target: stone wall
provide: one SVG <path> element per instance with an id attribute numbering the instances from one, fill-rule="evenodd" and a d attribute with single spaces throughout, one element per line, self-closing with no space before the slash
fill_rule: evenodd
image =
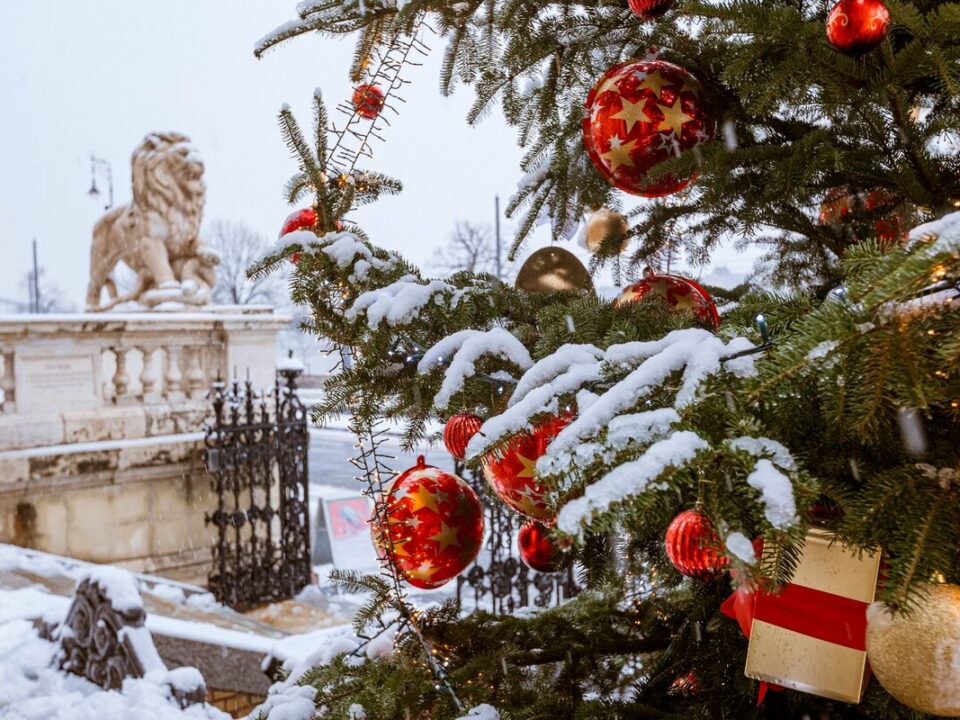
<path id="1" fill-rule="evenodd" d="M 0 317 L 0 357 L 4 358 L 0 388 L 6 392 L 0 415 L 0 541 L 90 561 L 110 563 L 191 582 L 205 582 L 213 537 L 203 518 L 215 503 L 204 467 L 203 423 L 207 410 L 206 391 L 216 377 L 249 372 L 257 387 L 272 386 L 276 365 L 275 334 L 289 319 L 269 312 L 240 313 L 236 311 L 189 314 L 22 316 Z"/>

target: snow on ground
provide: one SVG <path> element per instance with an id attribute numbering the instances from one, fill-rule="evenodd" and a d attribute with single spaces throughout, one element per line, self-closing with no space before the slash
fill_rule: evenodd
<path id="1" fill-rule="evenodd" d="M 53 668 L 56 645 L 40 638 L 32 624 L 21 619 L 0 624 L 0 720 L 133 720 L 227 720 L 230 716 L 208 705 L 194 705 L 182 710 L 170 694 L 169 689 L 160 678 L 127 679 L 120 691 L 107 691 L 80 677 Z"/>

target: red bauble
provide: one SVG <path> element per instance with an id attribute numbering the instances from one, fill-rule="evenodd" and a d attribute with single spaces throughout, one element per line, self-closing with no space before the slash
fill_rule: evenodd
<path id="1" fill-rule="evenodd" d="M 300 252 L 295 252 L 290 255 L 290 260 L 293 264 L 298 265 L 301 259 L 302 255 Z"/>
<path id="2" fill-rule="evenodd" d="M 569 556 L 561 552 L 551 538 L 548 529 L 538 522 L 531 520 L 521 526 L 518 535 L 518 545 L 521 558 L 526 565 L 537 572 L 546 573 L 552 573 L 563 569 Z"/>
<path id="3" fill-rule="evenodd" d="M 677 308 L 691 310 L 699 320 L 716 328 L 719 324 L 720 320 L 716 305 L 707 291 L 692 280 L 674 275 L 657 275 L 648 267 L 644 272 L 643 279 L 625 288 L 615 302 L 615 306 L 637 301 L 646 296 L 657 297 Z"/>
<path id="4" fill-rule="evenodd" d="M 440 587 L 467 568 L 475 559 L 482 543 L 484 528 L 484 519 L 481 505 L 475 492 L 461 478 L 424 463 L 424 458 L 420 455 L 417 465 L 398 476 L 389 489 L 381 510 L 382 524 L 378 525 L 375 512 L 372 520 L 371 529 L 375 545 L 381 557 L 386 557 L 407 583 L 419 588 L 428 589 Z"/>
<path id="5" fill-rule="evenodd" d="M 720 542 L 713 527 L 705 515 L 697 510 L 686 510 L 678 515 L 668 527 L 665 540 L 666 552 L 671 562 L 681 574 L 702 579 L 708 578 L 728 565 L 728 559 L 718 551 Z"/>
<path id="6" fill-rule="evenodd" d="M 383 91 L 376 86 L 371 84 L 361 84 L 355 90 L 353 94 L 353 104 L 357 114 L 367 119 L 373 119 L 377 117 L 383 109 L 385 102 L 385 97 Z"/>
<path id="7" fill-rule="evenodd" d="M 703 109 L 700 85 L 694 76 L 679 66 L 659 60 L 632 60 L 613 67 L 602 76 L 587 97 L 583 125 L 585 148 L 594 165 L 607 180 L 623 191 L 646 197 L 658 197 L 678 192 L 688 185 L 693 177 L 677 178 L 671 175 L 662 175 L 655 179 L 648 178 L 647 173 L 656 165 L 713 138 L 716 126 Z"/>
<path id="8" fill-rule="evenodd" d="M 831 9 L 826 22 L 826 32 L 829 42 L 838 50 L 848 55 L 855 56 L 869 52 L 878 46 L 888 33 L 890 22 L 889 11 L 881 0 L 841 0 Z"/>
<path id="9" fill-rule="evenodd" d="M 905 244 L 909 235 L 908 222 L 902 204 L 898 204 L 896 197 L 885 190 L 872 190 L 863 197 L 861 207 L 875 216 L 874 225 L 877 240 L 885 247 Z M 842 222 L 862 200 L 842 186 L 829 191 L 821 206 L 818 219 L 821 224 L 838 223 Z"/>
<path id="10" fill-rule="evenodd" d="M 629 7 L 634 13 L 643 19 L 650 20 L 657 18 L 666 13 L 673 5 L 673 0 L 628 0 Z"/>
<path id="11" fill-rule="evenodd" d="M 549 443 L 569 422 L 569 417 L 555 417 L 533 428 L 532 432 L 517 436 L 504 448 L 488 455 L 483 467 L 485 477 L 496 494 L 503 502 L 520 514 L 553 525 L 555 514 L 545 501 L 546 489 L 535 479 L 535 463 L 544 453 Z"/>
<path id="12" fill-rule="evenodd" d="M 292 212 L 285 220 L 279 235 L 281 237 L 298 230 L 316 230 L 318 222 L 318 217 L 316 212 L 311 208 L 303 208 Z"/>
<path id="13" fill-rule="evenodd" d="M 483 421 L 478 416 L 470 414 L 458 414 L 449 418 L 444 428 L 443 437 L 444 444 L 449 453 L 457 460 L 464 460 L 466 448 L 470 440 L 480 429 Z"/>

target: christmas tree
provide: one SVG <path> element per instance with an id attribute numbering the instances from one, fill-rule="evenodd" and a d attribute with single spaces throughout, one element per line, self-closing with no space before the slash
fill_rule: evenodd
<path id="1" fill-rule="evenodd" d="M 293 297 L 313 310 L 309 330 L 335 342 L 343 360 L 313 417 L 347 414 L 364 450 L 356 460 L 377 500 L 373 523 L 384 558 L 384 576 L 339 575 L 342 586 L 372 595 L 356 621 L 358 643 L 290 676 L 280 689 L 323 718 L 914 718 L 960 715 L 960 590 L 960 325 L 953 311 L 960 269 L 960 197 L 960 5 L 955 3 L 842 0 L 834 9 L 823 3 L 614 0 L 591 2 L 307 0 L 295 18 L 258 42 L 257 54 L 303 33 L 355 34 L 358 39 L 345 124 L 330 123 L 318 92 L 311 142 L 287 108 L 279 122 L 300 169 L 286 189 L 297 210 L 257 274 L 294 260 Z M 401 257 L 376 245 L 351 219 L 351 210 L 401 186 L 364 165 L 412 56 L 423 52 L 428 25 L 446 42 L 442 88 L 474 87 L 473 123 L 498 103 L 526 150 L 523 185 L 507 210 L 521 218 L 514 253 L 544 219 L 559 241 L 585 216 L 595 264 L 637 281 L 611 304 L 568 268 L 545 281 L 542 267 L 516 288 L 481 273 L 429 280 Z M 453 603 L 421 612 L 405 601 L 406 583 L 433 588 L 461 570 L 477 551 L 474 498 L 454 477 L 419 466 L 393 482 L 377 452 L 382 422 L 402 422 L 408 447 L 421 446 L 435 417 L 447 421 L 446 447 L 486 478 L 505 505 L 544 524 L 531 527 L 557 564 L 576 562 L 585 590 L 557 608 L 513 616 L 463 612 Z M 700 260 L 729 238 L 766 247 L 765 284 L 724 292 L 659 272 L 658 258 L 679 248 Z M 645 198 L 625 217 L 618 212 L 631 194 Z"/>

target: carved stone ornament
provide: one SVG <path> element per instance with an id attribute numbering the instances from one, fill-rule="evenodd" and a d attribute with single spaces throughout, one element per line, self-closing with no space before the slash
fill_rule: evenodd
<path id="1" fill-rule="evenodd" d="M 144 626 L 145 613 L 142 607 L 121 611 L 114 607 L 104 590 L 97 581 L 88 578 L 80 582 L 63 626 L 53 636 L 59 636 L 61 651 L 59 656 L 62 669 L 81 676 L 106 689 L 120 689 L 125 678 L 141 678 L 151 669 L 167 670 L 158 655 L 149 632 Z M 172 693 L 182 707 L 205 701 L 206 689 L 202 684 L 185 691 L 171 684 Z"/>
<path id="2" fill-rule="evenodd" d="M 201 245 L 199 232 L 205 198 L 204 165 L 188 137 L 180 133 L 150 133 L 132 154 L 132 203 L 114 208 L 101 217 L 94 227 L 89 282 L 86 303 L 89 311 L 107 310 L 122 303 L 135 303 L 143 308 L 178 309 L 208 304 L 216 279 L 217 254 Z M 137 274 L 135 286 L 128 293 L 118 294 L 113 272 L 121 261 Z M 105 304 L 101 302 L 102 291 L 106 288 L 110 298 Z"/>

